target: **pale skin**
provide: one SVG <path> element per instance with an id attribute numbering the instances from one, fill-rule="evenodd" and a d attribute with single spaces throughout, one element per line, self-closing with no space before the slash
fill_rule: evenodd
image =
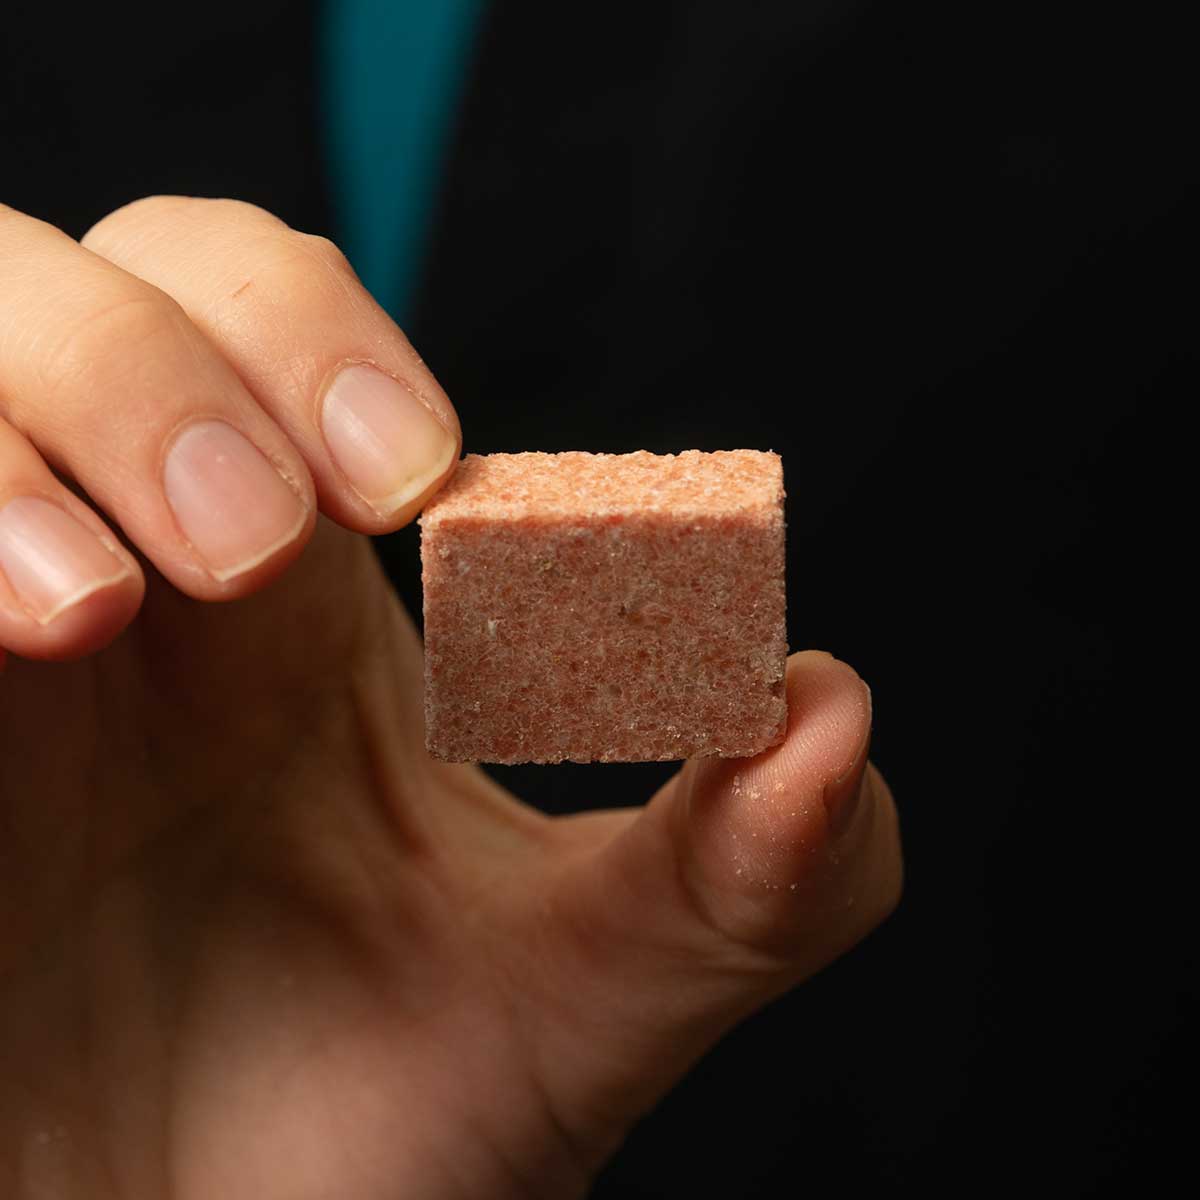
<path id="1" fill-rule="evenodd" d="M 870 695 L 851 667 L 816 651 L 790 658 L 787 741 L 754 759 L 690 762 L 645 806 L 549 820 L 469 766 L 434 763 L 423 750 L 420 642 L 364 537 L 405 526 L 452 472 L 462 437 L 450 399 L 333 246 L 240 202 L 154 196 L 108 215 L 78 243 L 31 217 L 0 206 L 0 662 L 0 829 L 0 1195 L 18 1200 L 369 1200 L 579 1196 L 631 1127 L 727 1029 L 846 952 L 892 911 L 901 890 L 901 858 L 893 799 L 868 759 Z"/>

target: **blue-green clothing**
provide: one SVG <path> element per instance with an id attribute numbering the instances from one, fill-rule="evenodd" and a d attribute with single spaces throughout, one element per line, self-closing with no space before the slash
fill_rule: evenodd
<path id="1" fill-rule="evenodd" d="M 321 69 L 326 141 L 332 170 L 332 192 L 343 248 L 369 290 L 398 321 L 406 318 L 423 263 L 439 177 L 484 0 L 325 0 L 322 12 Z"/>

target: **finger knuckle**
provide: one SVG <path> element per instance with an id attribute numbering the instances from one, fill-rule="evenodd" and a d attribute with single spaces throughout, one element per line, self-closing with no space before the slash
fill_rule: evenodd
<path id="1" fill-rule="evenodd" d="M 89 249 L 107 244 L 131 226 L 156 220 L 179 209 L 188 203 L 188 197 L 164 194 L 155 194 L 133 200 L 111 211 L 90 227 L 81 239 L 81 244 Z"/>
<path id="2" fill-rule="evenodd" d="M 266 232 L 256 242 L 245 247 L 244 257 L 250 266 L 231 294 L 231 298 L 246 295 L 252 302 L 293 310 L 313 307 L 341 293 L 348 277 L 352 276 L 348 261 L 330 240 L 287 230 Z"/>
<path id="3" fill-rule="evenodd" d="M 115 382 L 122 373 L 155 353 L 159 347 L 177 336 L 179 313 L 168 297 L 147 287 L 123 290 L 98 303 L 83 316 L 69 322 L 44 348 L 40 374 L 41 387 L 46 397 L 64 404 L 74 394 L 90 394 L 98 387 Z"/>
<path id="4" fill-rule="evenodd" d="M 252 238 L 261 231 L 276 235 L 289 229 L 286 223 L 268 210 L 250 202 L 228 197 L 198 198 L 184 198 L 190 214 L 198 228 L 226 237 L 231 236 Z"/>
<path id="5" fill-rule="evenodd" d="M 773 942 L 778 925 L 777 911 L 779 898 L 774 886 L 745 891 L 707 886 L 682 870 L 679 875 L 685 911 L 690 914 L 690 924 L 698 932 L 706 954 L 714 963 L 734 966 L 739 970 L 774 972 L 780 962 Z"/>
<path id="6" fill-rule="evenodd" d="M 305 233 L 293 233 L 292 237 L 295 243 L 297 255 L 307 261 L 310 265 L 315 264 L 340 281 L 356 279 L 355 273 L 346 255 L 335 242 L 325 236 Z"/>
<path id="7" fill-rule="evenodd" d="M 213 198 L 168 194 L 153 194 L 132 201 L 109 213 L 89 229 L 82 239 L 83 245 L 93 248 L 114 244 L 133 227 L 177 225 L 184 219 L 199 224 L 251 229 L 265 227 L 286 229 L 286 225 L 267 210 L 248 202 L 232 198 Z"/>
<path id="8" fill-rule="evenodd" d="M 331 330 L 346 322 L 348 314 L 362 305 L 361 290 L 346 258 L 332 241 L 288 230 L 265 230 L 243 247 L 244 271 L 228 279 L 222 295 L 209 310 L 209 318 L 218 327 L 245 327 L 248 320 L 258 327 L 291 332 L 299 328 Z M 272 388 L 282 394 L 308 394 L 324 359 L 321 341 L 309 338 L 298 345 L 289 333 L 286 339 L 288 351 L 277 356 L 271 369 Z"/>
<path id="9" fill-rule="evenodd" d="M 248 223 L 284 227 L 284 223 L 268 210 L 250 202 L 230 197 L 214 197 L 212 198 L 191 198 L 191 202 L 201 211 L 214 218 L 227 220 L 232 223 Z"/>

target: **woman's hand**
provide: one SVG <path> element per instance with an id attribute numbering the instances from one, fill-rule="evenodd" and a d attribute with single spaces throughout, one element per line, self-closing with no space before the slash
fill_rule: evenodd
<path id="1" fill-rule="evenodd" d="M 786 743 L 752 760 L 691 762 L 645 806 L 551 820 L 522 805 L 475 768 L 434 763 L 423 751 L 421 645 L 363 537 L 402 527 L 454 469 L 461 438 L 453 408 L 400 331 L 373 302 L 336 248 L 243 203 L 156 196 L 110 214 L 78 244 L 38 220 L 0 208 L 0 648 L 0 813 L 0 1194 L 20 1200 L 229 1200 L 577 1196 L 632 1123 L 731 1025 L 847 950 L 895 906 L 902 876 L 895 813 L 885 785 L 866 761 L 870 697 L 853 670 L 821 653 L 798 654 L 789 665 L 790 725 Z"/>

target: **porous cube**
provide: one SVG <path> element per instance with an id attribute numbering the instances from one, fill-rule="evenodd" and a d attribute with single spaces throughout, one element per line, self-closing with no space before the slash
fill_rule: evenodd
<path id="1" fill-rule="evenodd" d="M 737 451 L 649 454 L 533 453 L 468 456 L 420 517 L 424 597 L 426 745 L 436 759 L 496 763 L 672 760 L 706 755 L 749 756 L 781 741 L 786 727 L 783 479 L 780 458 L 771 452 Z"/>

